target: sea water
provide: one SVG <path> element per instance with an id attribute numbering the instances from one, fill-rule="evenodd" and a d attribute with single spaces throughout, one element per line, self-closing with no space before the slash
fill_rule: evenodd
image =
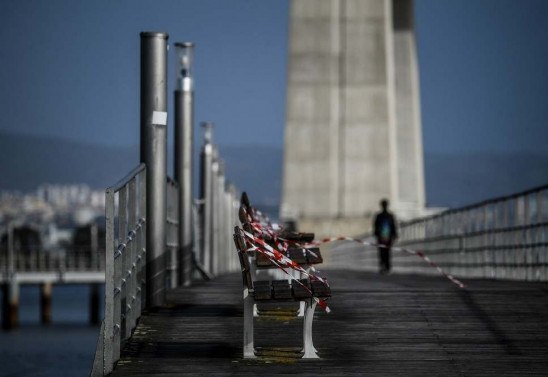
<path id="1" fill-rule="evenodd" d="M 91 369 L 100 329 L 99 325 L 90 326 L 89 321 L 89 307 L 90 285 L 54 285 L 52 299 L 52 324 L 43 326 L 40 322 L 40 302 L 39 286 L 23 285 L 20 292 L 19 328 L 11 331 L 0 330 L 0 376 L 4 377 L 33 376 L 48 377 L 67 376 L 89 376 Z M 102 299 L 100 313 L 104 312 Z M 104 295 L 103 287 L 100 294 Z"/>

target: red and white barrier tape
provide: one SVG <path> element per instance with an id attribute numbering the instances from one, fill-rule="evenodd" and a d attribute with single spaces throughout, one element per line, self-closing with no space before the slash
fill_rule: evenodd
<path id="1" fill-rule="evenodd" d="M 260 234 L 267 233 L 274 241 L 278 249 L 283 252 L 286 252 L 290 245 L 300 248 L 308 248 L 336 241 L 348 241 L 358 243 L 367 246 L 385 248 L 388 246 L 349 237 L 335 237 L 314 241 L 307 244 L 303 245 L 291 240 L 287 240 L 277 236 L 272 230 L 271 228 L 266 228 L 261 224 L 257 222 L 251 222 L 249 223 L 253 230 Z M 444 276 L 460 288 L 465 288 L 464 284 L 452 275 L 446 272 L 434 262 L 425 254 L 423 252 L 401 247 L 392 247 L 391 250 L 404 252 L 410 254 L 418 256 Z"/>
<path id="2" fill-rule="evenodd" d="M 303 274 L 309 278 L 309 280 L 319 280 L 327 286 L 329 286 L 327 280 L 316 275 L 308 272 L 296 262 L 292 260 L 282 253 L 269 245 L 262 239 L 242 229 L 243 233 L 248 240 L 248 241 L 252 246 L 249 250 L 253 250 L 261 252 L 264 255 L 276 266 L 286 274 L 291 280 L 296 282 L 304 288 L 308 292 L 309 292 L 318 305 L 328 313 L 331 311 L 326 302 L 326 299 L 321 300 L 313 295 L 313 292 L 287 271 L 286 268 L 290 268 Z"/>
<path id="3" fill-rule="evenodd" d="M 455 284 L 460 288 L 465 288 L 465 285 L 460 281 L 450 274 L 446 272 L 429 258 L 429 257 L 422 252 L 406 248 L 396 247 L 390 247 L 391 250 L 404 252 L 410 254 L 415 255 L 421 258 L 426 262 L 432 267 L 436 268 L 438 272 Z M 306 247 L 320 246 L 319 245 L 336 241 L 349 241 L 358 243 L 367 246 L 385 248 L 389 248 L 385 245 L 379 244 L 348 237 L 335 237 L 331 238 L 326 238 L 318 241 L 314 241 L 303 246 Z"/>
<path id="4" fill-rule="evenodd" d="M 285 239 L 278 236 L 268 218 L 259 211 L 251 207 L 246 209 L 246 214 L 248 219 L 248 223 L 259 238 L 263 244 L 267 245 L 262 239 L 262 235 L 266 234 L 273 240 L 276 247 L 280 252 L 287 252 L 290 245 L 300 248 L 308 248 L 336 241 L 349 241 L 358 243 L 367 246 L 382 248 L 389 248 L 385 245 L 379 244 L 349 237 L 333 237 L 311 242 L 304 245 L 294 241 Z M 392 247 L 391 250 L 404 252 L 410 254 L 418 256 L 432 267 L 437 269 L 438 272 L 460 288 L 465 288 L 464 284 L 453 276 L 445 271 L 435 263 L 426 255 L 422 252 L 406 248 L 396 247 Z M 264 226 L 262 223 L 266 223 Z M 285 258 L 290 259 L 284 256 Z"/>

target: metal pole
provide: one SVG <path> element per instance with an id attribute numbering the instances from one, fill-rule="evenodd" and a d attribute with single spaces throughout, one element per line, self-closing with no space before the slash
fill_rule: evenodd
<path id="1" fill-rule="evenodd" d="M 216 146 L 213 147 L 213 155 L 211 169 L 211 188 L 210 192 L 211 212 L 211 222 L 212 226 L 211 239 L 211 263 L 210 270 L 212 274 L 216 275 L 218 272 L 217 267 L 219 256 L 219 252 L 217 243 L 219 231 L 219 220 L 218 197 L 219 186 L 218 177 L 219 168 L 218 155 L 218 150 Z"/>
<path id="2" fill-rule="evenodd" d="M 115 303 L 117 298 L 114 292 L 116 286 L 115 277 L 115 270 L 114 266 L 115 234 L 114 228 L 115 224 L 115 194 L 113 190 L 108 188 L 105 194 L 106 203 L 105 204 L 106 239 L 105 246 L 105 308 L 103 352 L 104 358 L 104 376 L 112 371 L 118 356 L 116 355 L 117 347 L 119 343 L 119 331 L 115 331 L 117 321 L 115 307 Z"/>
<path id="3" fill-rule="evenodd" d="M 201 124 L 204 129 L 204 143 L 201 154 L 201 174 L 200 197 L 202 201 L 201 207 L 202 235 L 201 261 L 202 261 L 204 268 L 211 272 L 211 253 L 212 247 L 211 243 L 212 233 L 212 203 L 211 199 L 212 179 L 212 159 L 213 155 L 212 134 L 213 122 L 204 122 Z"/>
<path id="4" fill-rule="evenodd" d="M 226 272 L 226 263 L 225 259 L 227 250 L 226 249 L 229 244 L 225 242 L 225 230 L 228 226 L 225 220 L 225 186 L 224 165 L 224 161 L 220 158 L 218 159 L 217 196 L 217 208 L 218 224 L 216 248 L 217 258 L 217 272 Z"/>
<path id="5" fill-rule="evenodd" d="M 175 91 L 175 167 L 174 178 L 179 184 L 179 210 L 178 217 L 179 257 L 180 285 L 187 286 L 191 285 L 193 232 L 192 225 L 192 167 L 193 145 L 193 90 L 192 67 L 193 43 L 188 42 L 184 43 L 176 43 L 178 66 L 177 83 L 178 87 Z"/>
<path id="6" fill-rule="evenodd" d="M 156 32 L 141 32 L 141 39 L 141 162 L 145 162 L 147 169 L 147 200 L 146 204 L 147 222 L 147 261 L 146 265 L 147 287 L 146 294 L 148 307 L 162 306 L 165 302 L 165 255 L 164 251 L 166 238 L 166 167 L 167 153 L 166 149 L 167 139 L 167 48 L 168 34 Z"/>

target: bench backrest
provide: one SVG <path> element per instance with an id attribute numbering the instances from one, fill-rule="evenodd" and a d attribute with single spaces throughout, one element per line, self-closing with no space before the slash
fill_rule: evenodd
<path id="1" fill-rule="evenodd" d="M 241 267 L 243 282 L 244 286 L 250 290 L 253 290 L 253 283 L 251 275 L 251 270 L 249 260 L 246 254 L 247 247 L 246 246 L 246 242 L 244 236 L 241 231 L 239 227 L 235 227 L 233 236 L 235 245 L 236 246 Z"/>

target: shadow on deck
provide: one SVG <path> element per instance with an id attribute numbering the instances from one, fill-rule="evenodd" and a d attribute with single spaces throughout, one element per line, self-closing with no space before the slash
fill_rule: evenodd
<path id="1" fill-rule="evenodd" d="M 442 278 L 407 275 L 382 276 L 363 272 L 326 270 L 324 275 L 330 280 L 334 297 L 328 302 L 333 311 L 329 315 L 318 309 L 314 323 L 314 341 L 322 360 L 301 360 L 294 358 L 294 353 L 302 344 L 302 321 L 282 312 L 255 320 L 255 345 L 264 356 L 254 360 L 242 359 L 243 318 L 240 274 L 230 274 L 206 283 L 197 283 L 193 288 L 177 289 L 168 293 L 168 306 L 153 312 L 145 313 L 131 339 L 126 345 L 113 376 L 238 375 L 273 375 L 280 374 L 354 376 L 487 376 L 546 375 L 548 370 L 548 283 L 538 283 L 474 280 L 466 281 L 468 289 L 461 290 Z"/>

